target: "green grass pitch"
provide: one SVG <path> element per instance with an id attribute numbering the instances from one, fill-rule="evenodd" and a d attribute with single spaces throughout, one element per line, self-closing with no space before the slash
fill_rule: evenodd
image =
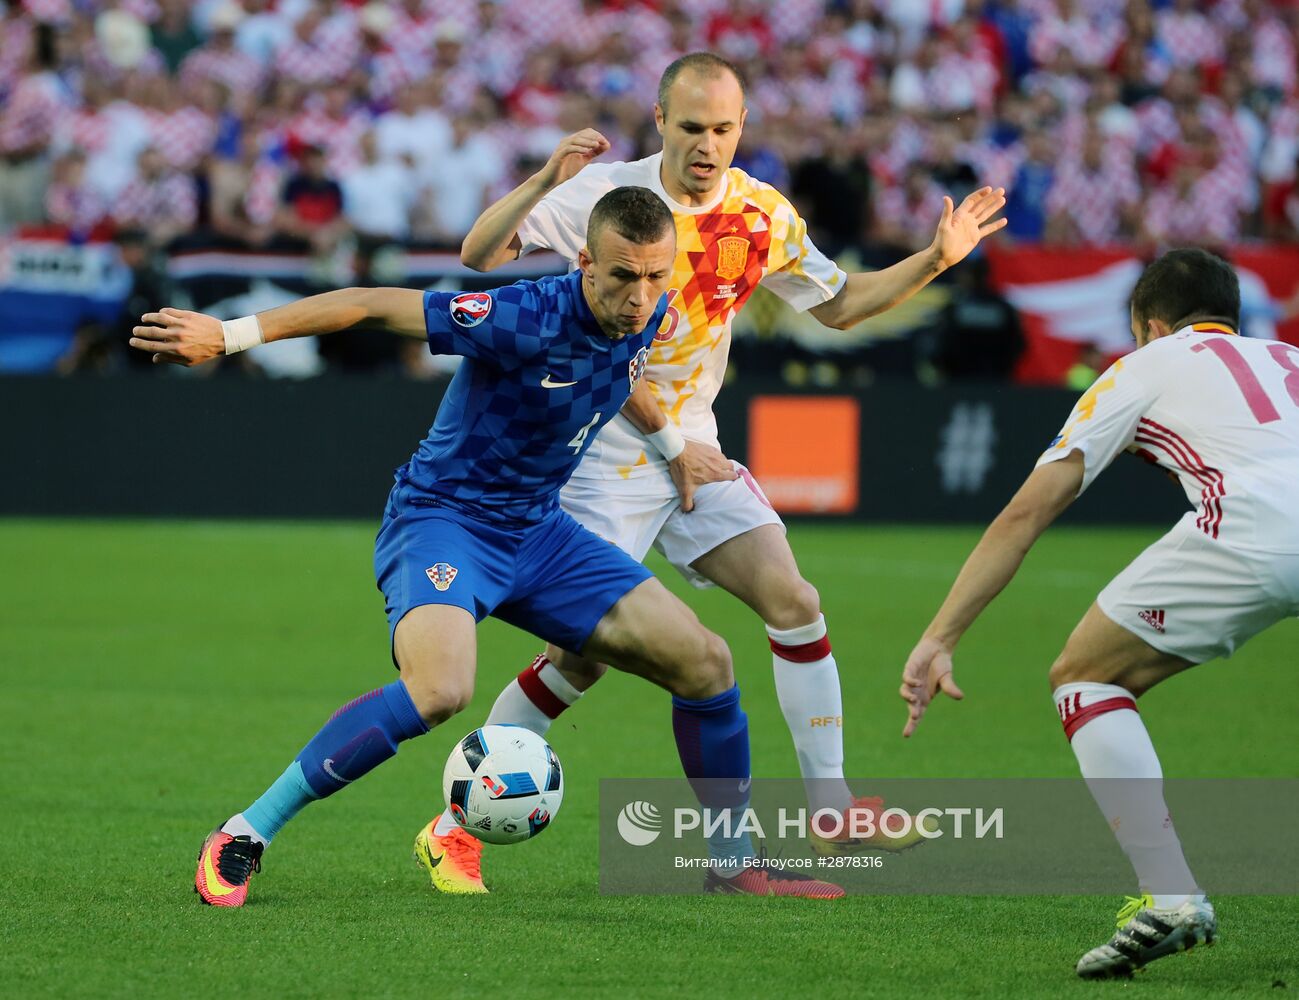
<path id="1" fill-rule="evenodd" d="M 636 679 L 612 675 L 551 731 L 568 776 L 566 800 L 554 827 L 535 843 L 488 851 L 489 897 L 459 900 L 434 894 L 408 856 L 415 830 L 440 807 L 440 766 L 452 741 L 481 721 L 500 687 L 540 649 L 537 641 L 492 621 L 480 630 L 479 685 L 472 709 L 341 795 L 310 808 L 276 840 L 243 911 L 203 909 L 191 891 L 195 851 L 206 831 L 259 793 L 338 704 L 391 678 L 381 598 L 372 585 L 370 524 L 0 522 L 0 854 L 4 996 L 260 997 L 641 996 L 1117 997 L 1282 996 L 1299 987 L 1295 899 L 1218 897 L 1223 937 L 1218 947 L 1157 963 L 1133 983 L 1080 983 L 1071 971 L 1078 955 L 1107 936 L 1118 898 L 855 897 L 829 904 L 775 899 L 602 897 L 597 892 L 595 813 L 599 777 L 678 775 L 666 698 Z M 896 692 L 901 663 L 977 536 L 976 530 L 796 525 L 790 535 L 805 573 L 820 589 L 843 676 L 850 776 L 1073 776 L 1076 772 L 1047 693 L 1045 671 L 1073 624 L 1105 581 L 1158 533 L 1152 529 L 1049 532 L 1016 581 L 958 650 L 957 671 L 968 700 L 938 705 L 911 743 L 899 739 L 904 713 Z M 1296 776 L 1293 622 L 1260 637 L 1231 661 L 1202 667 L 1150 693 L 1141 706 L 1169 776 Z M 669 570 L 661 575 L 731 644 L 751 723 L 755 775 L 796 776 L 796 763 L 774 694 L 764 636 L 757 619 L 726 594 L 690 592 Z"/>

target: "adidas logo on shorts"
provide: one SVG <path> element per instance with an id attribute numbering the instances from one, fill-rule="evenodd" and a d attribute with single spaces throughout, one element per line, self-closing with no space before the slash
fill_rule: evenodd
<path id="1" fill-rule="evenodd" d="M 1160 609 L 1156 610 L 1147 610 L 1139 612 L 1139 617 L 1156 630 L 1161 633 L 1165 633 L 1165 610 Z"/>

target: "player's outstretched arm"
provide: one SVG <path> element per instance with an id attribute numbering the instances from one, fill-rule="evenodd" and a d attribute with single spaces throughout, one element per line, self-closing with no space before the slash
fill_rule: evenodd
<path id="1" fill-rule="evenodd" d="M 490 271 L 518 257 L 522 244 L 518 236 L 520 226 L 545 195 L 576 174 L 596 157 L 610 149 L 610 143 L 601 133 L 593 129 L 584 129 L 563 139 L 542 169 L 486 209 L 476 221 L 462 243 L 461 260 L 464 265 L 480 272 Z"/>
<path id="2" fill-rule="evenodd" d="M 944 211 L 930 247 L 880 271 L 849 275 L 843 289 L 833 298 L 812 308 L 810 313 L 824 325 L 838 329 L 847 329 L 872 316 L 888 310 L 914 295 L 945 270 L 964 259 L 984 237 L 996 232 L 1006 225 L 1006 219 L 991 220 L 1005 205 L 1005 189 L 985 187 L 968 195 L 956 210 L 950 198 L 944 197 Z"/>
<path id="3" fill-rule="evenodd" d="M 902 736 L 912 735 L 932 698 L 940 691 L 958 700 L 964 696 L 953 680 L 952 652 L 962 636 L 993 599 L 1009 583 L 1038 537 L 1077 497 L 1085 479 L 1083 455 L 1077 449 L 1066 458 L 1036 468 L 1003 511 L 994 520 L 964 564 L 945 601 L 906 662 L 899 694 L 908 704 L 908 717 Z"/>
<path id="4" fill-rule="evenodd" d="M 426 333 L 422 291 L 398 288 L 350 288 L 316 295 L 248 317 L 224 322 L 206 314 L 167 307 L 141 316 L 141 324 L 133 328 L 130 347 L 152 353 L 154 362 L 192 366 L 260 344 L 291 338 L 332 333 L 358 327 L 384 328 L 398 334 L 424 339 Z"/>
<path id="5" fill-rule="evenodd" d="M 688 513 L 693 510 L 695 490 L 708 483 L 730 481 L 738 478 L 731 462 L 720 450 L 709 445 L 685 439 L 662 410 L 646 382 L 642 379 L 620 411 L 635 427 L 648 437 L 651 443 L 668 462 L 668 468 L 681 499 L 682 510 Z"/>

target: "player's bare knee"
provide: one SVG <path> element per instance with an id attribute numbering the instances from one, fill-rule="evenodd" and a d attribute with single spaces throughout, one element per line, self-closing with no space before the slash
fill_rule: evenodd
<path id="1" fill-rule="evenodd" d="M 605 664 L 582 657 L 574 653 L 552 646 L 548 646 L 546 656 L 569 684 L 579 691 L 585 691 L 601 678 L 608 668 Z"/>
<path id="2" fill-rule="evenodd" d="M 770 602 L 763 615 L 764 621 L 773 628 L 783 630 L 796 628 L 816 622 L 821 612 L 819 594 L 814 586 L 802 578 L 795 578 L 787 586 L 782 588 L 775 600 Z"/>
<path id="3" fill-rule="evenodd" d="M 1083 682 L 1107 682 L 1108 678 L 1102 676 L 1101 668 L 1092 658 L 1077 652 L 1066 646 L 1053 663 L 1048 674 L 1049 683 L 1052 691 L 1065 684 Z"/>
<path id="4" fill-rule="evenodd" d="M 729 648 L 721 637 L 701 627 L 699 651 L 683 679 L 683 685 L 689 688 L 691 693 L 674 692 L 684 697 L 695 698 L 708 698 L 727 690 L 734 685 L 732 660 Z"/>
<path id="5" fill-rule="evenodd" d="M 472 679 L 467 681 L 445 676 L 430 676 L 418 671 L 402 670 L 401 675 L 411 699 L 425 724 L 431 727 L 446 721 L 466 708 L 472 698 L 473 692 Z"/>

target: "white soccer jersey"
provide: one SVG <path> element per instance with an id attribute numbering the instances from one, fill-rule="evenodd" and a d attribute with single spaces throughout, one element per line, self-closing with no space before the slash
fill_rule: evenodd
<path id="1" fill-rule="evenodd" d="M 717 445 L 717 427 L 711 408 L 725 375 L 732 319 L 760 283 L 801 311 L 835 297 L 847 275 L 817 249 L 807 235 L 806 225 L 783 194 L 736 168 L 729 169 L 711 203 L 693 208 L 673 202 L 660 183 L 661 153 L 638 161 L 592 164 L 545 196 L 519 228 L 523 254 L 542 247 L 555 250 L 573 263 L 585 245 L 587 218 L 598 199 L 617 186 L 636 185 L 652 189 L 672 209 L 677 229 L 677 253 L 667 315 L 651 351 L 645 379 L 670 419 L 692 440 Z M 624 479 L 656 476 L 668 496 L 676 495 L 661 457 L 624 417 L 619 416 L 604 428 L 575 473 L 575 478 Z"/>
<path id="2" fill-rule="evenodd" d="M 1037 464 L 1043 465 L 1081 450 L 1085 464 L 1084 490 L 1120 451 L 1131 450 L 1177 476 L 1195 510 L 1194 527 L 1208 537 L 1235 548 L 1276 553 L 1299 553 L 1299 518 L 1295 517 L 1299 482 L 1299 348 L 1282 343 L 1241 338 L 1217 323 L 1191 325 L 1149 344 L 1116 362 L 1080 398 L 1064 427 Z"/>

